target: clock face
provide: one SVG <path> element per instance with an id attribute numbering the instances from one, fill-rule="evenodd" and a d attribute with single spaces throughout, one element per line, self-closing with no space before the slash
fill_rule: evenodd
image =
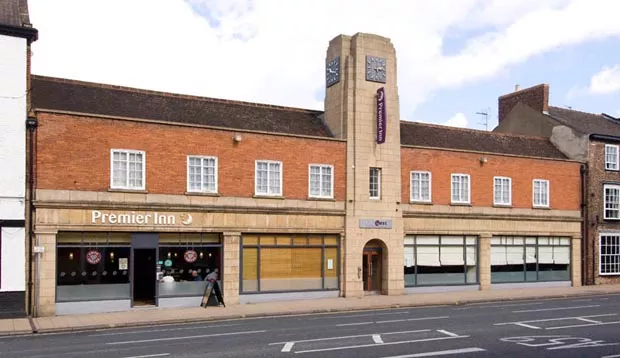
<path id="1" fill-rule="evenodd" d="M 375 82 L 386 83 L 386 59 L 384 58 L 372 56 L 366 56 L 366 80 Z"/>
<path id="2" fill-rule="evenodd" d="M 329 87 L 339 82 L 340 78 L 340 57 L 338 56 L 327 63 L 326 68 L 326 87 Z"/>

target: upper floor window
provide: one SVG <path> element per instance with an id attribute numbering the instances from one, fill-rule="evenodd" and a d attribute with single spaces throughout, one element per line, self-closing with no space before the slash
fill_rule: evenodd
<path id="1" fill-rule="evenodd" d="M 605 169 L 608 170 L 618 170 L 619 168 L 619 146 L 617 145 L 605 145 Z"/>
<path id="2" fill-rule="evenodd" d="M 118 189 L 145 190 L 145 151 L 113 149 L 111 151 L 111 188 Z"/>
<path id="3" fill-rule="evenodd" d="M 381 168 L 371 167 L 369 173 L 369 199 L 380 199 L 381 192 Z"/>
<path id="4" fill-rule="evenodd" d="M 452 174 L 451 179 L 451 203 L 470 204 L 470 175 L 466 174 Z"/>
<path id="5" fill-rule="evenodd" d="M 494 205 L 511 205 L 511 178 L 507 177 L 494 177 Z"/>
<path id="6" fill-rule="evenodd" d="M 549 207 L 549 180 L 535 179 L 533 181 L 533 207 Z"/>
<path id="7" fill-rule="evenodd" d="M 193 156 L 187 156 L 187 192 L 217 193 L 217 157 Z"/>
<path id="8" fill-rule="evenodd" d="M 620 220 L 620 185 L 614 185 L 608 184 L 604 186 L 604 219 Z"/>
<path id="9" fill-rule="evenodd" d="M 616 234 L 601 234 L 599 238 L 599 271 L 600 275 L 620 275 L 620 235 Z"/>
<path id="10" fill-rule="evenodd" d="M 310 164 L 309 169 L 309 196 L 316 198 L 333 198 L 333 166 L 329 165 Z"/>
<path id="11" fill-rule="evenodd" d="M 255 163 L 255 195 L 278 196 L 282 196 L 282 162 L 278 161 L 258 160 Z"/>
<path id="12" fill-rule="evenodd" d="M 411 171 L 411 201 L 427 202 L 431 202 L 431 173 L 426 171 Z"/>

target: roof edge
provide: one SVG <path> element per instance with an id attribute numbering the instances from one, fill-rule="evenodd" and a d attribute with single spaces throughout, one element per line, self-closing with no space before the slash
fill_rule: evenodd
<path id="1" fill-rule="evenodd" d="M 23 27 L 0 24 L 0 34 L 10 36 L 23 38 L 27 39 L 29 43 L 36 41 L 38 38 L 38 31 L 36 28 L 28 27 Z"/>
<path id="2" fill-rule="evenodd" d="M 285 111 L 307 113 L 317 115 L 324 113 L 324 111 L 308 109 L 296 107 L 291 107 L 244 101 L 233 100 L 199 96 L 159 91 L 123 86 L 107 84 L 85 81 L 48 76 L 32 74 L 32 79 L 52 82 L 81 85 L 106 89 L 115 90 L 152 95 L 175 98 L 202 101 L 216 103 L 233 104 L 251 107 L 266 108 Z"/>
<path id="3" fill-rule="evenodd" d="M 420 125 L 430 127 L 438 128 L 448 130 L 452 130 L 465 132 L 469 132 L 484 133 L 488 135 L 502 137 L 511 137 L 531 139 L 548 141 L 548 138 L 541 136 L 537 136 L 506 132 L 498 132 L 467 128 L 455 127 L 438 124 L 427 123 L 423 122 L 405 121 L 401 120 L 400 122 L 401 124 L 416 125 Z"/>
<path id="4" fill-rule="evenodd" d="M 497 152 L 479 151 L 462 149 L 441 147 L 436 147 L 413 145 L 401 144 L 401 148 L 421 149 L 434 150 L 439 150 L 456 152 L 478 154 L 482 154 L 502 156 L 509 157 L 524 158 L 529 159 L 544 160 L 557 161 L 577 163 L 582 163 L 580 161 L 568 158 L 542 157 L 523 155 L 505 153 Z"/>

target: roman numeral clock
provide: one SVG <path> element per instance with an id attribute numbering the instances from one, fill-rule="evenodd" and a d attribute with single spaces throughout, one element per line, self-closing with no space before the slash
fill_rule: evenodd
<path id="1" fill-rule="evenodd" d="M 326 63 L 326 87 L 330 87 L 340 81 L 340 58 L 339 56 Z"/>

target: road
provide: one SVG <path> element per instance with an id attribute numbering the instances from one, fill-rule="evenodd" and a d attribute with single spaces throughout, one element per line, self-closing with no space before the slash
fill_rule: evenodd
<path id="1" fill-rule="evenodd" d="M 342 313 L 231 320 L 198 324 L 156 326 L 58 334 L 40 334 L 18 337 L 0 337 L 0 357 L 113 357 L 117 358 L 178 357 L 307 357 L 404 358 L 444 356 L 449 357 L 620 357 L 620 295 L 602 295 L 532 301 L 497 302 Z"/>

